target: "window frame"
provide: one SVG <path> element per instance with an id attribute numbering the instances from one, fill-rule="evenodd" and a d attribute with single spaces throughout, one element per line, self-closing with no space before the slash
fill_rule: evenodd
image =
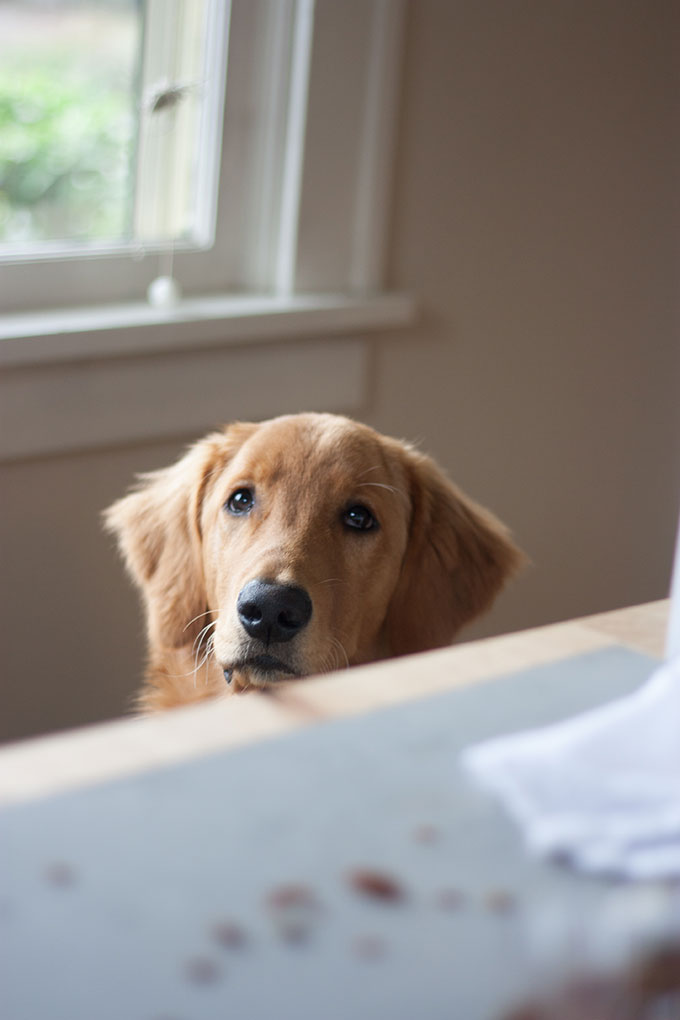
<path id="1" fill-rule="evenodd" d="M 134 169 L 134 192 L 130 199 L 130 236 L 83 240 L 53 239 L 0 244 L 0 267 L 30 266 L 67 260 L 77 263 L 96 257 L 108 261 L 164 251 L 168 248 L 194 252 L 208 249 L 214 244 L 223 121 L 231 0 L 142 0 L 138 14 L 137 41 L 131 85 L 130 103 L 137 106 L 137 132 L 128 161 Z M 186 177 L 194 176 L 190 229 L 184 229 L 186 200 L 181 202 L 181 190 L 187 191 Z M 193 143 L 201 158 L 186 157 L 187 143 Z M 168 166 L 178 166 L 183 171 L 181 175 L 163 170 Z M 165 90 L 165 104 L 157 108 Z M 34 275 L 34 269 L 24 269 L 26 275 Z"/>
<path id="2" fill-rule="evenodd" d="M 185 296 L 175 307 L 154 308 L 144 299 L 147 285 L 159 274 L 159 256 L 67 259 L 0 268 L 0 463 L 162 439 L 195 436 L 222 421 L 314 409 L 364 415 L 371 392 L 372 337 L 409 326 L 418 314 L 413 296 L 384 289 L 385 263 L 405 0 L 232 0 L 232 37 L 224 118 L 225 129 L 215 244 L 208 252 L 176 253 L 174 262 Z M 307 64 L 306 93 L 314 96 L 294 132 L 282 129 L 291 119 L 293 65 L 288 59 L 297 33 L 298 58 Z M 343 94 L 348 65 L 360 87 Z M 353 48 L 360 47 L 362 74 L 352 66 Z M 337 147 L 352 154 L 352 161 L 337 159 Z M 302 30 L 311 11 L 314 32 Z M 337 32 L 340 50 L 331 58 Z M 236 185 L 251 182 L 245 192 Z"/>
<path id="3" fill-rule="evenodd" d="M 174 270 L 185 295 L 240 293 L 289 294 L 303 292 L 367 293 L 381 289 L 384 279 L 384 258 L 405 6 L 403 0 L 263 0 L 231 0 L 231 25 L 215 235 L 213 245 L 188 252 L 177 247 Z M 109 253 L 95 247 L 84 257 L 26 260 L 0 265 L 0 310 L 5 313 L 143 301 L 149 284 L 159 274 L 161 262 L 156 245 L 148 249 Z M 329 137 L 329 125 L 355 153 L 349 180 L 338 179 L 337 156 L 323 141 Z M 328 263 L 328 253 L 337 253 L 340 238 L 345 246 L 342 266 Z M 336 189 L 335 207 L 324 199 L 330 186 Z M 349 78 L 361 82 L 359 93 L 348 88 Z M 358 50 L 363 62 L 358 69 L 352 64 Z M 336 51 L 331 61 L 330 39 Z M 324 215 L 317 213 L 325 200 Z"/>

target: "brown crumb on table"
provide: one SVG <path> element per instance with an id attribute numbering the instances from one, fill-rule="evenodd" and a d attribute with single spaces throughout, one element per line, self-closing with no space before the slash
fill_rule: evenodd
<path id="1" fill-rule="evenodd" d="M 301 884 L 287 884 L 274 889 L 266 896 L 266 904 L 271 911 L 279 911 L 303 908 L 313 909 L 319 906 L 318 901 L 313 891 L 308 887 Z"/>
<path id="2" fill-rule="evenodd" d="M 413 830 L 413 839 L 417 842 L 423 844 L 428 844 L 436 842 L 440 837 L 440 832 L 434 825 L 428 824 L 422 824 Z"/>
<path id="3" fill-rule="evenodd" d="M 284 941 L 290 944 L 299 945 L 307 943 L 311 937 L 313 924 L 317 919 L 321 906 L 313 890 L 305 885 L 292 883 L 272 889 L 267 896 L 265 902 L 274 924 L 277 935 Z"/>
<path id="4" fill-rule="evenodd" d="M 630 983 L 632 991 L 635 996 L 647 1000 L 657 997 L 680 993 L 680 943 L 669 942 L 656 947 L 636 961 L 631 968 Z"/>
<path id="5" fill-rule="evenodd" d="M 212 984 L 219 980 L 221 976 L 221 971 L 218 965 L 211 959 L 207 957 L 195 957 L 185 962 L 184 971 L 186 977 L 191 983 L 204 985 L 207 984 Z"/>
<path id="6" fill-rule="evenodd" d="M 503 1020 L 549 1020 L 542 1006 L 529 1004 L 516 1008 L 509 1014 Z"/>
<path id="7" fill-rule="evenodd" d="M 657 1015 L 655 1006 L 661 1002 L 662 1010 L 658 1016 L 674 1020 L 679 1014 L 673 1008 L 673 1003 L 667 996 L 667 987 L 662 992 L 660 997 L 654 996 L 641 1000 L 631 993 L 630 978 L 626 972 L 615 974 L 585 974 L 577 975 L 552 989 L 546 989 L 542 995 L 512 1009 L 503 1016 L 503 1020 L 644 1020 L 650 1020 Z M 663 1007 L 669 1005 L 672 1012 L 667 1012 Z M 649 1003 L 653 1006 L 651 1012 L 646 1008 Z"/>
<path id="8" fill-rule="evenodd" d="M 62 862 L 54 862 L 48 866 L 45 873 L 45 877 L 50 884 L 59 887 L 69 887 L 75 885 L 76 876 L 75 871 L 69 864 Z"/>
<path id="9" fill-rule="evenodd" d="M 243 928 L 231 921 L 224 921 L 213 924 L 210 930 L 210 936 L 213 942 L 224 948 L 231 949 L 239 949 L 244 947 L 248 941 L 247 936 Z"/>
<path id="10" fill-rule="evenodd" d="M 348 876 L 349 883 L 356 891 L 368 897 L 386 902 L 397 902 L 403 900 L 405 894 L 401 885 L 391 876 L 378 871 L 367 869 L 355 869 Z"/>
<path id="11" fill-rule="evenodd" d="M 494 913 L 501 914 L 511 913 L 516 907 L 516 899 L 512 893 L 503 889 L 490 890 L 485 896 L 484 901 L 488 910 Z"/>

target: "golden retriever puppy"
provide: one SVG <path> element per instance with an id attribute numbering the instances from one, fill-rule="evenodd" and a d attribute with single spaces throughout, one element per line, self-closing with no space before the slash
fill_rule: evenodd
<path id="1" fill-rule="evenodd" d="M 198 442 L 172 467 L 143 476 L 137 489 L 105 511 L 106 527 L 116 535 L 129 572 L 141 590 L 146 612 L 149 656 L 146 683 L 137 701 L 143 710 L 161 709 L 214 696 L 449 644 L 460 627 L 485 610 L 523 558 L 501 523 L 453 486 L 428 456 L 342 416 L 311 413 L 279 417 L 262 423 L 234 423 Z"/>

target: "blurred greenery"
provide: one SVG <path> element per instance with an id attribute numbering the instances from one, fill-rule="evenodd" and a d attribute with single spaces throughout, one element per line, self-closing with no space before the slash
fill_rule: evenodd
<path id="1" fill-rule="evenodd" d="M 129 81 L 99 80 L 63 50 L 39 61 L 6 52 L 0 62 L 0 244 L 53 239 L 95 240 L 121 238 L 130 235 L 135 118 Z"/>

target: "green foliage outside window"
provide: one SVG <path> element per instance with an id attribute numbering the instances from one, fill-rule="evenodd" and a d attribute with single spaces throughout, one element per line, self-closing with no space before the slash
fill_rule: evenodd
<path id="1" fill-rule="evenodd" d="M 50 48 L 44 35 L 35 53 L 17 48 L 3 51 L 0 61 L 0 245 L 56 239 L 84 241 L 122 239 L 130 236 L 136 116 L 130 61 L 102 61 L 98 52 L 84 52 L 64 45 L 63 36 Z"/>

